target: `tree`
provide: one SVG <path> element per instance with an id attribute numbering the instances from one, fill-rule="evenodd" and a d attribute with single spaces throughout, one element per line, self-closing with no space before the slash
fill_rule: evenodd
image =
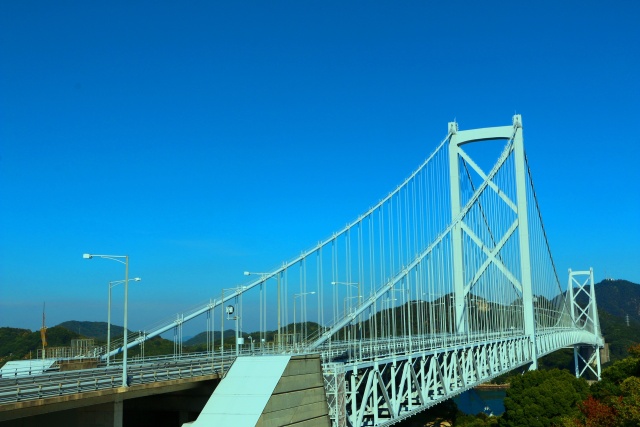
<path id="1" fill-rule="evenodd" d="M 636 345 L 628 349 L 629 357 L 618 361 L 603 371 L 601 381 L 591 386 L 592 396 L 582 402 L 579 406 L 581 412 L 580 416 L 572 418 L 571 423 L 562 424 L 583 427 L 635 427 L 640 426 L 640 346 Z"/>
<path id="2" fill-rule="evenodd" d="M 602 372 L 602 380 L 592 385 L 591 390 L 594 397 L 608 404 L 607 400 L 621 396 L 623 392 L 620 387 L 625 380 L 631 377 L 640 377 L 640 346 L 636 345 L 628 349 L 630 356 L 624 359 L 616 361 Z"/>
<path id="3" fill-rule="evenodd" d="M 583 379 L 577 378 L 566 371 L 554 369 L 547 371 L 529 371 L 520 376 L 512 377 L 511 384 L 504 401 L 505 411 L 499 423 L 500 427 L 549 427 L 555 424 L 560 424 L 563 417 L 570 417 L 577 416 L 579 412 L 577 404 L 587 398 L 589 392 L 587 382 Z"/>
<path id="4" fill-rule="evenodd" d="M 586 400 L 579 404 L 580 411 L 581 411 L 585 418 L 584 427 L 615 427 L 617 424 L 618 415 L 616 409 L 609 405 L 607 405 L 594 398 L 593 396 L 589 396 Z"/>
<path id="5" fill-rule="evenodd" d="M 633 345 L 628 349 L 628 353 L 630 357 L 639 358 L 640 358 L 640 344 L 637 344 Z"/>
<path id="6" fill-rule="evenodd" d="M 634 376 L 626 379 L 621 383 L 620 387 L 622 394 L 622 398 L 615 401 L 613 405 L 618 414 L 618 426 L 625 427 L 635 427 L 640 426 L 640 377 Z"/>
<path id="7" fill-rule="evenodd" d="M 499 418 L 494 416 L 489 416 L 484 413 L 480 413 L 476 415 L 466 415 L 459 413 L 456 419 L 455 426 L 458 427 L 489 427 L 498 426 Z"/>

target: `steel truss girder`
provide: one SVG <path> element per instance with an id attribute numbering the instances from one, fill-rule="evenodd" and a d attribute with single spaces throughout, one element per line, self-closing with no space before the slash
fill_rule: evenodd
<path id="1" fill-rule="evenodd" d="M 348 425 L 355 427 L 366 426 L 384 426 L 401 420 L 495 377 L 532 361 L 532 348 L 528 337 L 519 337 L 505 340 L 446 349 L 400 358 L 376 361 L 365 366 L 356 364 L 345 365 L 346 391 L 345 402 Z"/>
<path id="2" fill-rule="evenodd" d="M 325 363 L 323 366 L 323 372 L 325 393 L 327 397 L 327 402 L 329 409 L 329 415 L 333 421 L 333 427 L 346 427 L 346 418 L 344 396 L 345 398 L 345 376 L 344 365 L 340 363 Z"/>
<path id="3" fill-rule="evenodd" d="M 538 357 L 540 357 L 562 348 L 580 344 L 590 346 L 597 345 L 599 341 L 599 337 L 588 331 L 571 328 L 557 328 L 555 329 L 545 329 L 544 332 L 539 332 L 536 336 L 536 346 Z"/>
<path id="4" fill-rule="evenodd" d="M 424 351 L 411 355 L 398 356 L 381 359 L 340 364 L 334 363 L 325 364 L 325 383 L 334 426 L 383 426 L 392 424 L 516 368 L 532 363 L 535 355 L 539 357 L 565 347 L 576 345 L 597 346 L 598 337 L 590 332 L 573 328 L 554 328 L 536 334 L 535 351 L 528 336 L 511 337 L 504 339 L 458 346 L 431 351 Z M 588 360 L 584 369 L 589 369 L 592 361 Z"/>

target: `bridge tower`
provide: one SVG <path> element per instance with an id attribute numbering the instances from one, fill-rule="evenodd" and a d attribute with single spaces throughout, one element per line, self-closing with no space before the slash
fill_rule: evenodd
<path id="1" fill-rule="evenodd" d="M 571 308 L 570 311 L 573 322 L 578 328 L 586 330 L 592 333 L 598 338 L 598 342 L 593 345 L 588 345 L 580 344 L 574 345 L 574 354 L 575 374 L 578 378 L 590 372 L 599 380 L 601 379 L 601 368 L 600 349 L 604 344 L 601 334 L 597 309 L 593 273 L 593 269 L 586 271 L 573 271 L 569 269 L 568 291 Z M 580 304 L 579 299 L 586 299 L 586 303 Z"/>
<path id="2" fill-rule="evenodd" d="M 453 274 L 456 326 L 458 333 L 467 333 L 468 294 L 475 283 L 482 275 L 489 264 L 493 263 L 520 292 L 522 297 L 524 334 L 529 337 L 533 361 L 530 369 L 537 369 L 537 360 L 535 340 L 535 324 L 534 301 L 532 288 L 527 198 L 527 173 L 524 149 L 521 115 L 513 115 L 512 126 L 493 127 L 459 131 L 456 121 L 449 123 L 449 167 L 452 223 L 453 261 L 454 270 Z M 512 227 L 501 236 L 495 236 L 489 245 L 474 233 L 465 221 L 466 212 L 462 209 L 463 205 L 460 182 L 460 161 L 465 162 L 482 178 L 482 182 L 475 190 L 469 200 L 478 204 L 482 211 L 480 197 L 483 192 L 493 190 L 515 213 L 517 218 Z M 513 140 L 512 149 L 504 152 L 489 174 L 485 174 L 463 149 L 462 145 L 490 140 Z M 516 189 L 515 193 L 516 203 L 508 197 L 508 192 L 498 186 L 492 179 L 500 168 L 506 167 L 507 158 L 513 156 Z M 520 260 L 519 266 L 520 274 L 514 271 L 510 271 L 500 257 L 500 251 L 515 231 L 518 235 Z M 475 271 L 465 271 L 476 267 L 465 265 L 464 244 L 476 244 L 486 256 L 486 261 Z"/>

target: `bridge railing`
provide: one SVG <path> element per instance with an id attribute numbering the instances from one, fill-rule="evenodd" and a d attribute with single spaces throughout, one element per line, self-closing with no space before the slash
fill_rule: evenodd
<path id="1" fill-rule="evenodd" d="M 52 397 L 121 387 L 122 369 L 121 365 L 116 364 L 109 367 L 73 371 L 49 372 L 38 375 L 6 377 L 0 378 L 0 404 Z M 220 356 L 216 354 L 199 353 L 177 358 L 172 357 L 168 358 L 157 357 L 148 359 L 141 363 L 130 362 L 128 369 L 129 376 L 128 385 L 132 386 L 148 383 L 191 378 L 215 374 L 220 375 L 230 367 L 237 356 L 231 353 L 224 356 Z"/>

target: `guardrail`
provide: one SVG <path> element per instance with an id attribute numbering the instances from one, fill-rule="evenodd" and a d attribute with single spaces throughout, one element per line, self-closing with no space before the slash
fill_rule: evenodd
<path id="1" fill-rule="evenodd" d="M 107 367 L 81 370 L 75 371 L 53 372 L 36 375 L 0 379 L 0 404 L 11 403 L 107 389 L 117 388 L 122 385 L 122 367 L 117 365 Z M 128 386 L 179 379 L 198 377 L 217 373 L 221 374 L 229 368 L 235 359 L 235 355 L 221 356 L 210 355 L 206 356 L 200 355 L 178 358 L 157 358 L 152 361 L 147 360 L 139 364 L 128 364 Z"/>

